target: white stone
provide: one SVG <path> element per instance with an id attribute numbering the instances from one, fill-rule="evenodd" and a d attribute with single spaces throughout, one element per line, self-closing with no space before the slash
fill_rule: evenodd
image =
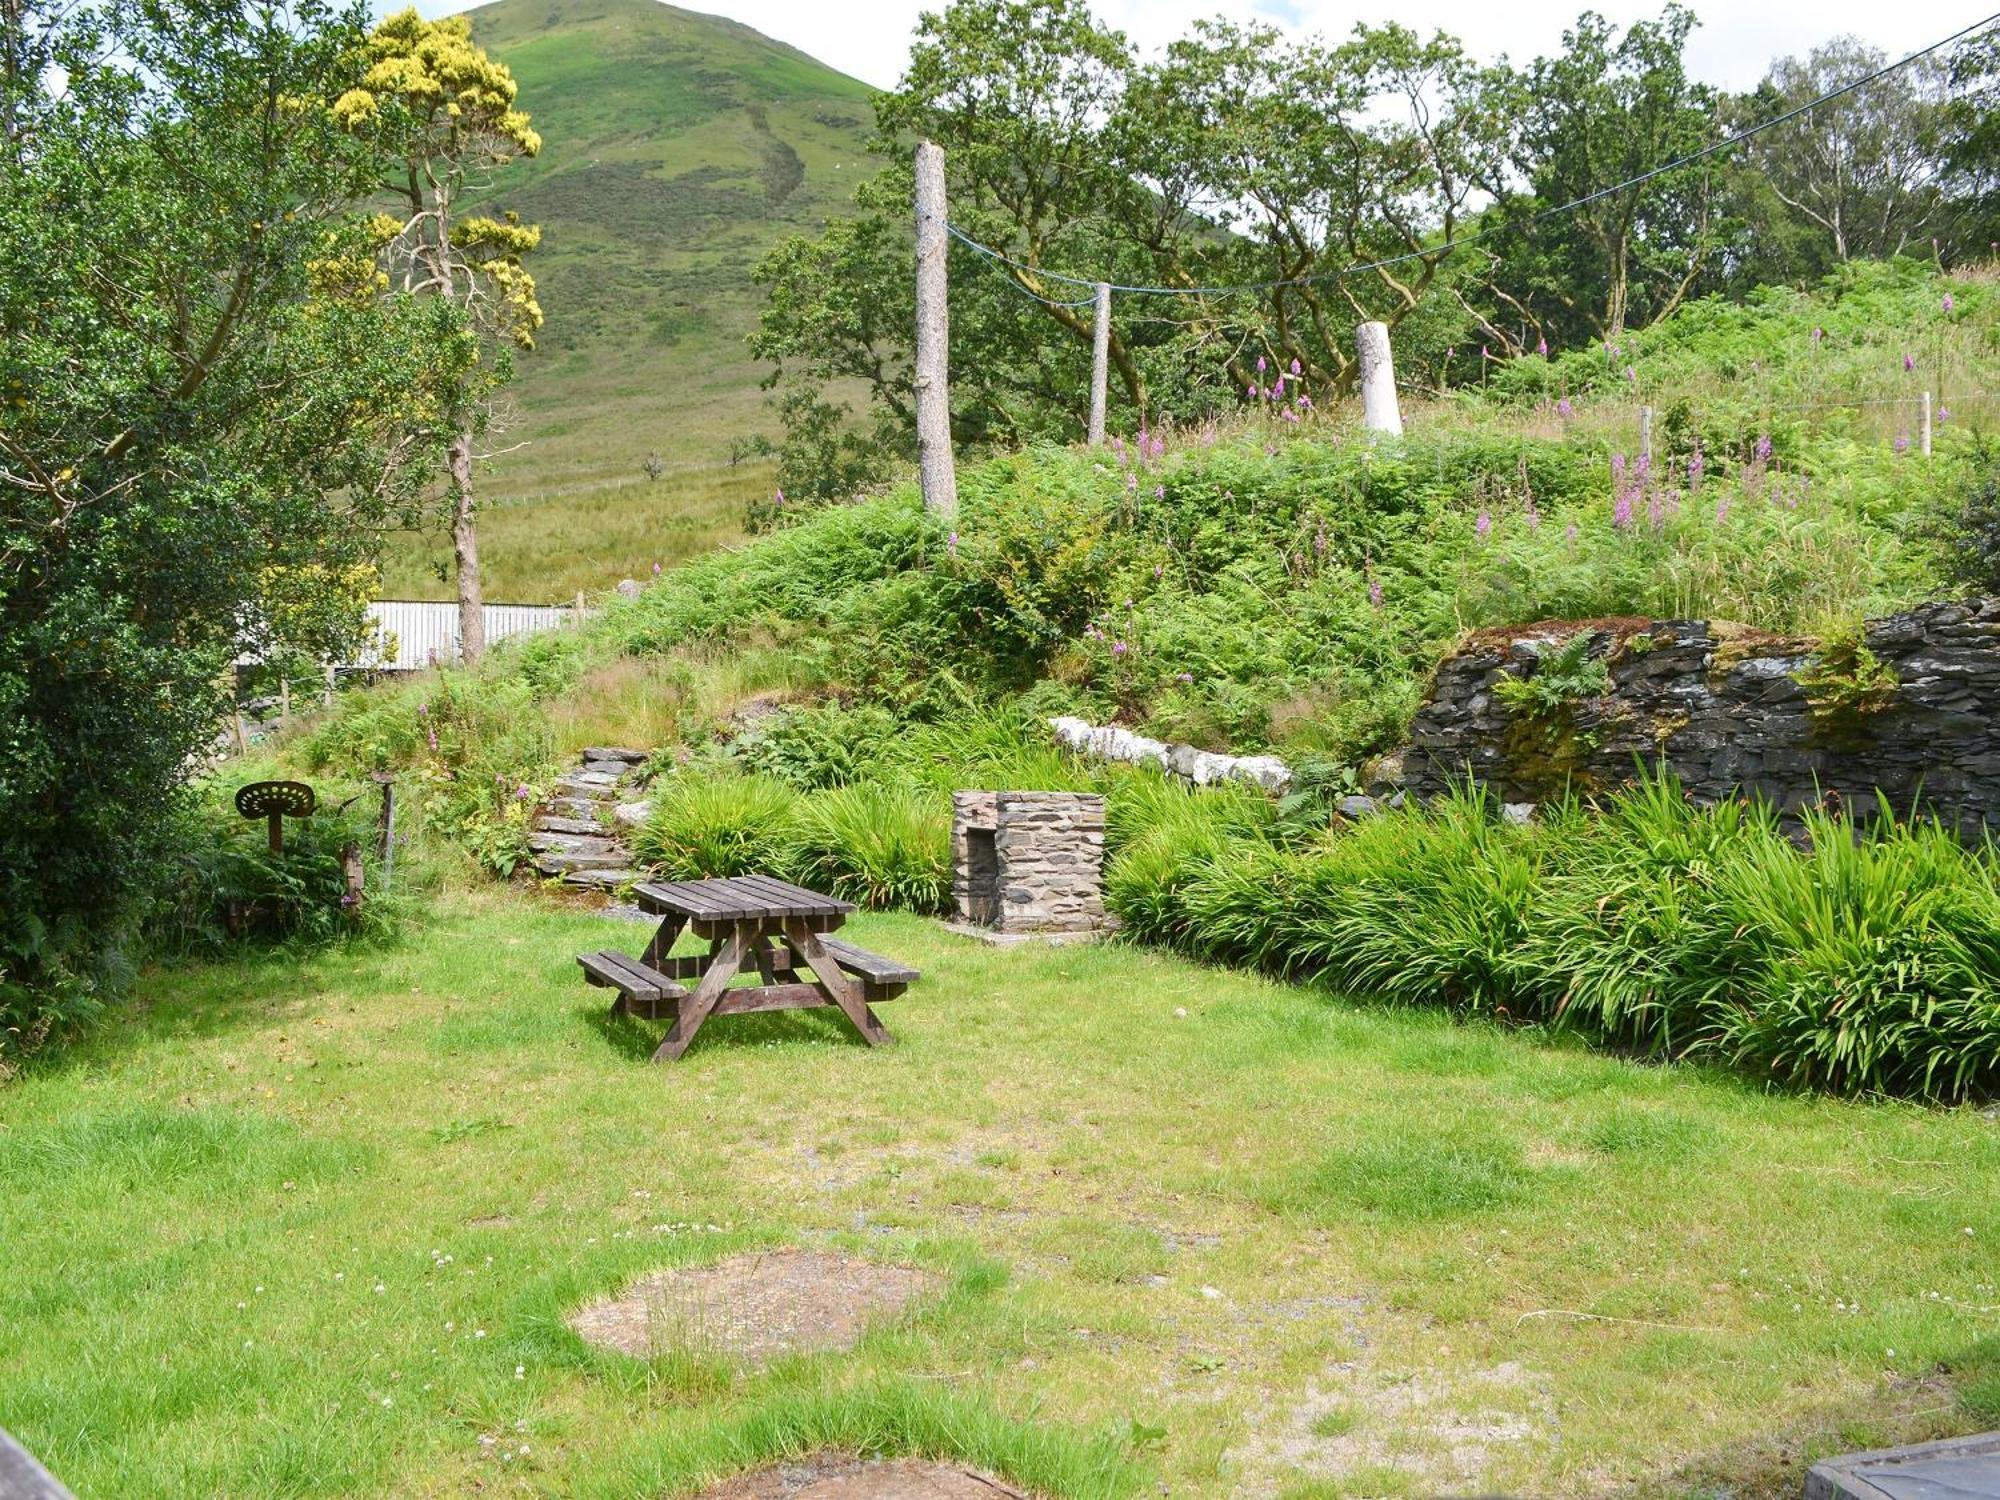
<path id="1" fill-rule="evenodd" d="M 653 807 L 651 800 L 640 800 L 634 802 L 618 804 L 613 810 L 613 817 L 616 822 L 627 827 L 638 827 L 644 825 L 650 818 Z"/>
<path id="2" fill-rule="evenodd" d="M 1214 785 L 1227 780 L 1242 780 L 1273 793 L 1283 793 L 1291 783 L 1291 771 L 1279 758 L 1269 755 L 1238 757 L 1204 751 L 1188 745 L 1169 745 L 1116 726 L 1094 726 L 1074 716 L 1057 716 L 1050 721 L 1059 741 L 1069 748 L 1097 760 L 1157 766 L 1198 786 Z"/>

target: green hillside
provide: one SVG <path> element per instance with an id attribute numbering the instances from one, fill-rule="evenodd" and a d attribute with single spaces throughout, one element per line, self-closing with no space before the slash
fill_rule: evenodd
<path id="1" fill-rule="evenodd" d="M 871 121 L 868 87 L 740 24 L 647 0 L 502 0 L 472 11 L 476 39 L 512 68 L 545 146 L 541 157 L 512 168 L 494 184 L 494 202 L 544 226 L 543 247 L 532 260 L 548 321 L 539 350 L 521 360 L 507 430 L 494 434 L 483 483 L 492 503 L 481 526 L 488 595 L 502 599 L 562 597 L 688 554 L 735 526 L 744 501 L 770 484 L 768 465 L 728 463 L 731 444 L 766 425 L 760 368 L 744 347 L 760 302 L 749 273 L 763 251 L 784 234 L 817 226 L 848 203 L 856 177 L 874 167 L 863 146 Z M 402 538 L 385 567 L 385 593 L 447 598 L 449 590 L 432 569 L 450 558 L 444 538 Z M 640 468 L 650 452 L 665 460 L 666 474 L 649 483 Z"/>

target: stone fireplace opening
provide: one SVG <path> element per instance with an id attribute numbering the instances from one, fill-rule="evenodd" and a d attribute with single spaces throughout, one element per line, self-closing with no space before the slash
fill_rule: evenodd
<path id="1" fill-rule="evenodd" d="M 996 828 L 967 827 L 964 832 L 966 852 L 965 896 L 962 919 L 976 926 L 994 927 L 1000 919 L 1000 871 Z"/>
<path id="2" fill-rule="evenodd" d="M 962 928 L 990 938 L 1086 936 L 1100 932 L 1107 923 L 1102 898 L 1104 798 L 1097 794 L 1026 791 L 965 791 L 954 794 L 953 857 L 955 919 Z"/>

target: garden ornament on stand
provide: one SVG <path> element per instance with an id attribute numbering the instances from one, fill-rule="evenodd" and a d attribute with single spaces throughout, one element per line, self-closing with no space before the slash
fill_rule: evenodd
<path id="1" fill-rule="evenodd" d="M 277 854 L 283 851 L 282 821 L 284 817 L 305 818 L 315 811 L 316 799 L 312 788 L 304 783 L 280 780 L 250 783 L 240 789 L 234 799 L 237 811 L 246 818 L 267 818 L 270 853 Z"/>

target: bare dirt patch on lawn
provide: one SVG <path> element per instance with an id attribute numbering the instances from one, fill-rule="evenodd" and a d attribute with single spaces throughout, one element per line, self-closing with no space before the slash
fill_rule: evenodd
<path id="1" fill-rule="evenodd" d="M 961 1465 L 912 1460 L 870 1461 L 847 1455 L 824 1454 L 751 1472 L 702 1493 L 698 1500 L 1027 1500 L 1026 1493 L 981 1472 Z"/>
<path id="2" fill-rule="evenodd" d="M 644 1360 L 675 1349 L 731 1357 L 758 1367 L 791 1353 L 843 1350 L 854 1346 L 872 1320 L 893 1315 L 941 1286 L 943 1280 L 932 1272 L 826 1252 L 790 1250 L 739 1254 L 707 1266 L 666 1269 L 641 1277 L 617 1295 L 588 1304 L 570 1316 L 571 1327 L 588 1343 Z"/>

